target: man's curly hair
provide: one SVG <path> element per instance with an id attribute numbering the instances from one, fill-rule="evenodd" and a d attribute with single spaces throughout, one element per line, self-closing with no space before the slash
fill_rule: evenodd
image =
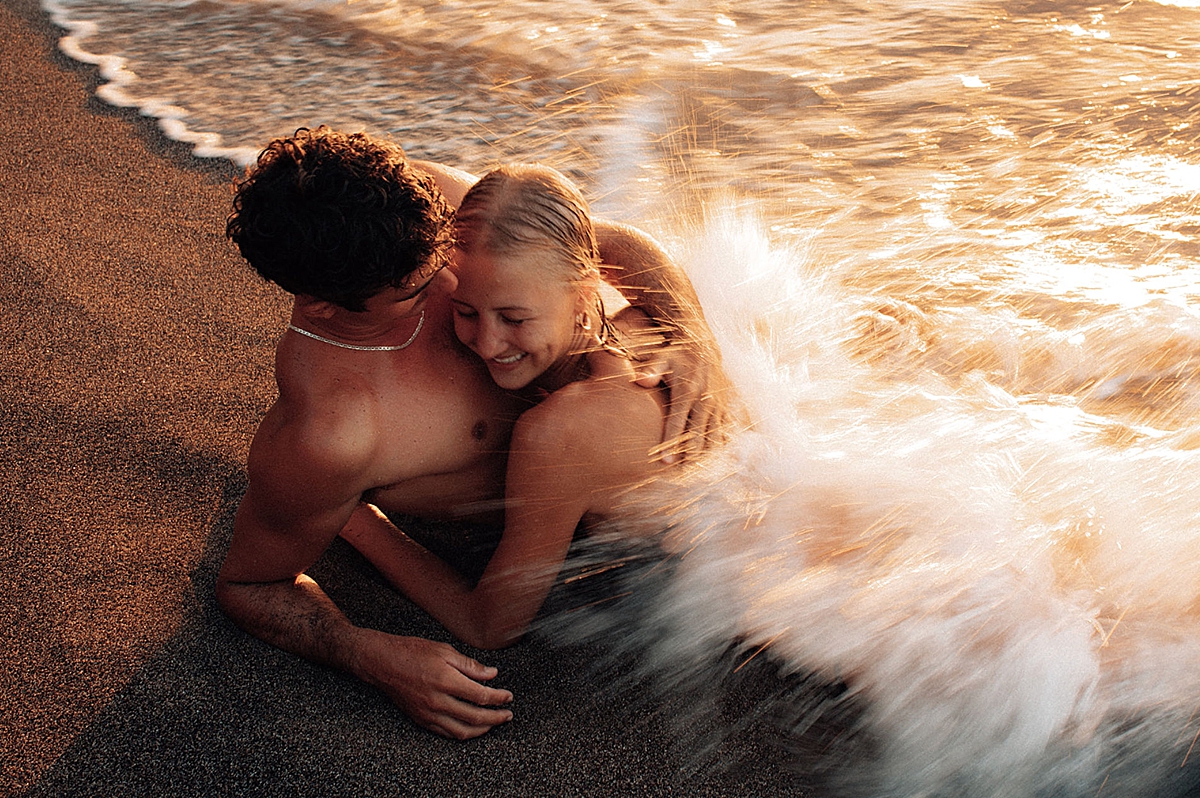
<path id="1" fill-rule="evenodd" d="M 345 134 L 322 126 L 315 130 L 300 128 L 294 136 L 273 140 L 260 154 L 256 165 L 238 186 L 225 232 L 248 262 L 262 276 L 294 294 L 307 294 L 357 312 L 366 309 L 363 302 L 387 287 L 403 288 L 434 272 L 448 257 L 453 240 L 452 211 L 431 177 L 410 167 L 399 145 L 361 133 Z"/>

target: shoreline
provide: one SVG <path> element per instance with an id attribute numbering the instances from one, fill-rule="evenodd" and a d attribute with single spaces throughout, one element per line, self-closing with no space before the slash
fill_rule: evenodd
<path id="1" fill-rule="evenodd" d="M 0 691 L 8 700 L 0 746 L 0 795 L 124 796 L 464 794 L 765 795 L 800 793 L 758 738 L 724 749 L 718 766 L 690 767 L 695 751 L 681 750 L 672 717 L 636 690 L 605 688 L 587 675 L 596 653 L 528 641 L 500 653 L 465 652 L 501 669 L 497 683 L 516 693 L 516 721 L 465 745 L 418 730 L 377 692 L 346 676 L 274 650 L 234 628 L 216 607 L 211 588 L 245 484 L 244 461 L 253 430 L 274 396 L 273 350 L 290 308 L 285 295 L 253 274 L 222 234 L 237 168 L 229 161 L 198 158 L 135 110 L 107 106 L 95 96 L 97 69 L 72 61 L 56 48 L 60 33 L 34 0 L 0 2 L 0 78 L 6 87 L 0 125 L 9 146 L 0 149 L 0 257 L 7 289 L 0 295 L 0 331 L 12 350 L 0 358 L 0 463 L 7 483 L 0 493 L 0 601 L 11 615 L 0 633 Z M 349 548 L 335 546 L 311 572 L 356 624 L 448 641 L 446 632 L 396 594 Z"/>
<path id="2" fill-rule="evenodd" d="M 130 131 L 151 154 L 167 159 L 175 166 L 206 175 L 219 183 L 226 184 L 238 178 L 245 170 L 229 158 L 195 155 L 192 143 L 173 138 L 161 129 L 158 118 L 145 115 L 135 106 L 116 105 L 104 101 L 96 92 L 108 82 L 101 78 L 99 65 L 71 57 L 60 48 L 60 39 L 71 35 L 70 31 L 59 26 L 41 6 L 40 0 L 3 0 L 3 4 L 24 27 L 33 40 L 41 39 L 40 53 L 25 51 L 28 56 L 40 55 L 45 65 L 71 76 L 86 90 L 82 107 L 89 115 L 122 120 L 131 127 Z M 3 55 L 4 61 L 10 63 L 20 50 Z"/>
<path id="3" fill-rule="evenodd" d="M 220 135 L 192 131 L 181 121 L 168 115 L 156 116 L 150 106 L 141 106 L 125 92 L 125 87 L 130 83 L 123 58 L 92 53 L 81 40 L 95 32 L 95 24 L 70 21 L 68 12 L 53 0 L 42 0 L 42 15 L 59 34 L 54 48 L 69 61 L 89 69 L 90 75 L 95 81 L 89 92 L 110 107 L 134 109 L 138 115 L 154 119 L 159 133 L 167 139 L 184 145 L 193 158 L 231 162 L 238 172 L 253 163 L 257 153 L 246 148 L 231 148 L 222 146 Z M 101 77 L 105 75 L 110 76 L 106 81 Z"/>

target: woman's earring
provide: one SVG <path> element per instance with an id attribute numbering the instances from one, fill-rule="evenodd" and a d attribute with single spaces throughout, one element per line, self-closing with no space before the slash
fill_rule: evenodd
<path id="1" fill-rule="evenodd" d="M 590 316 L 585 313 L 579 313 L 576 318 L 576 325 L 582 330 L 586 332 L 591 330 L 591 323 Z"/>

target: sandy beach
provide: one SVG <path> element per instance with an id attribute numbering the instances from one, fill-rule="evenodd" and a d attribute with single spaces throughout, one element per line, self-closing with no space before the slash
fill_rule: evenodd
<path id="1" fill-rule="evenodd" d="M 0 794 L 52 796 L 376 795 L 794 795 L 795 785 L 749 737 L 728 761 L 745 760 L 742 767 L 693 769 L 666 712 L 651 701 L 605 688 L 586 673 L 593 652 L 557 650 L 535 641 L 480 658 L 501 669 L 499 683 L 517 694 L 515 722 L 467 745 L 443 740 L 417 729 L 375 691 L 341 674 L 297 660 L 240 633 L 216 608 L 211 589 L 245 484 L 244 459 L 251 435 L 274 393 L 270 359 L 288 307 L 284 294 L 251 274 L 222 234 L 235 168 L 197 158 L 159 133 L 153 121 L 96 100 L 97 70 L 68 60 L 55 49 L 59 33 L 32 0 L 5 0 L 0 6 L 0 106 L 0 263 L 3 269 L 0 452 L 2 459 L 0 601 L 4 615 L 0 648 Z M 391 631 L 449 640 L 441 629 L 389 588 L 347 548 L 334 548 L 312 573 L 355 621 Z"/>

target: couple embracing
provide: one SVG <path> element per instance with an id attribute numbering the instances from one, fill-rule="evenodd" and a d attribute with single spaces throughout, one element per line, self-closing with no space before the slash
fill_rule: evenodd
<path id="1" fill-rule="evenodd" d="M 384 140 L 321 128 L 271 142 L 238 190 L 227 232 L 256 271 L 295 296 L 292 318 L 276 352 L 277 400 L 264 417 L 249 451 L 249 481 L 217 585 L 218 602 L 238 625 L 276 647 L 351 673 L 381 689 L 419 725 L 445 736 L 468 739 L 510 719 L 511 694 L 485 685 L 497 672 L 443 644 L 354 626 L 305 572 L 339 535 L 353 545 L 394 585 L 464 642 L 482 649 L 510 645 L 528 628 L 552 587 L 574 536 L 598 521 L 616 519 L 619 496 L 677 462 L 715 433 L 724 415 L 715 398 L 720 370 L 691 286 L 651 238 L 630 227 L 592 219 L 581 193 L 561 174 L 540 166 L 503 167 L 477 179 L 446 166 L 407 160 L 400 148 Z M 472 581 L 400 527 L 406 518 L 503 528 L 477 583 Z M 608 280 L 631 304 L 618 314 L 607 313 L 601 283 Z"/>

